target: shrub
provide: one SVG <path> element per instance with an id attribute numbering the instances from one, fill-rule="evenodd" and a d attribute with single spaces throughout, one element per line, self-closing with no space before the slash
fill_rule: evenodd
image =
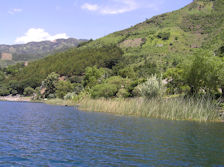
<path id="1" fill-rule="evenodd" d="M 78 95 L 74 92 L 70 93 L 67 93 L 64 97 L 65 100 L 72 100 Z"/>
<path id="2" fill-rule="evenodd" d="M 144 83 L 138 86 L 137 89 L 139 89 L 139 91 L 141 95 L 146 97 L 147 98 L 157 97 L 162 95 L 163 93 L 163 86 L 161 77 L 159 78 L 158 79 L 156 75 L 152 76 Z"/>
<path id="3" fill-rule="evenodd" d="M 22 93 L 26 96 L 34 95 L 32 94 L 36 91 L 31 87 L 28 87 L 24 89 L 24 93 Z"/>
<path id="4" fill-rule="evenodd" d="M 91 95 L 93 98 L 106 97 L 104 98 L 114 97 L 118 91 L 118 89 L 116 85 L 112 84 L 98 84 L 100 85 L 95 85 L 97 86 L 93 87 L 91 94 Z"/>

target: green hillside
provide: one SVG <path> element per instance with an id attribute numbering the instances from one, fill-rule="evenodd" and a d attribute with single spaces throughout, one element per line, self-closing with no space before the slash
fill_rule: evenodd
<path id="1" fill-rule="evenodd" d="M 157 16 L 154 17 L 123 31 L 116 32 L 95 41 L 85 47 L 93 47 L 111 44 L 115 44 L 122 48 L 125 56 L 130 64 L 131 64 L 136 68 L 143 66 L 144 62 L 154 62 L 158 65 L 160 65 L 165 68 L 174 65 L 179 61 L 189 55 L 191 55 L 199 48 L 211 49 L 214 53 L 222 46 L 224 45 L 224 0 L 195 0 L 194 2 L 179 10 Z"/>
<path id="2" fill-rule="evenodd" d="M 195 0 L 194 2 L 179 10 L 157 16 L 147 20 L 128 29 L 113 33 L 94 41 L 90 41 L 81 44 L 76 48 L 63 52 L 57 53 L 45 58 L 31 63 L 26 67 L 21 65 L 13 66 L 3 69 L 2 75 L 6 73 L 1 82 L 1 88 L 8 89 L 6 92 L 10 92 L 12 87 L 16 92 L 23 93 L 24 89 L 29 86 L 35 88 L 41 85 L 41 83 L 50 73 L 55 72 L 62 76 L 66 76 L 70 81 L 75 82 L 73 78 L 80 79 L 79 83 L 89 91 L 85 78 L 89 70 L 87 67 L 92 67 L 92 75 L 96 75 L 104 73 L 104 80 L 91 75 L 89 80 L 94 80 L 94 84 L 120 83 L 124 82 L 129 84 L 125 86 L 121 86 L 123 92 L 127 96 L 134 96 L 133 89 L 140 83 L 151 76 L 155 74 L 159 75 L 163 74 L 169 82 L 167 92 L 170 93 L 175 93 L 177 86 L 178 92 L 186 91 L 197 92 L 202 89 L 209 92 L 217 93 L 218 88 L 222 87 L 224 79 L 219 77 L 219 73 L 218 68 L 222 66 L 221 59 L 224 55 L 224 0 Z M 112 85 L 100 85 L 95 90 L 104 87 L 109 87 Z M 195 79 L 190 76 L 199 76 Z M 117 78 L 107 79 L 116 76 Z"/>

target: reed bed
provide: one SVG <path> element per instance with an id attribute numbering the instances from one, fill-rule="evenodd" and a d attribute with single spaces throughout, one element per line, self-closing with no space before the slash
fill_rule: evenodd
<path id="1" fill-rule="evenodd" d="M 83 99 L 79 104 L 79 110 L 92 111 L 103 112 L 119 114 L 124 115 L 131 115 L 143 117 L 154 118 L 174 120 L 190 120 L 203 122 L 208 121 L 219 121 L 219 115 L 216 104 L 212 102 L 212 100 L 202 98 L 200 99 L 195 99 L 191 98 L 185 99 L 180 97 L 178 98 L 156 98 L 148 100 L 142 98 L 130 99 Z"/>
<path id="2" fill-rule="evenodd" d="M 76 103 L 72 100 L 68 100 L 58 99 L 47 99 L 49 100 L 41 101 L 47 104 L 53 105 L 68 106 L 74 106 L 75 104 Z"/>

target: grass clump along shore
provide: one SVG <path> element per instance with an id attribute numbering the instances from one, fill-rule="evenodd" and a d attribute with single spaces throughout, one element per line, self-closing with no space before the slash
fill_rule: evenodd
<path id="1" fill-rule="evenodd" d="M 220 119 L 219 115 L 217 111 L 217 105 L 210 100 L 201 98 L 202 99 L 196 99 L 190 98 L 184 99 L 185 98 L 181 97 L 176 98 L 158 98 L 146 99 L 142 98 L 128 99 L 85 99 L 79 102 L 80 105 L 79 108 L 85 111 L 90 111 L 105 112 L 123 115 L 130 115 L 143 117 L 154 118 L 174 120 L 181 120 L 202 121 L 200 122 L 209 121 L 219 121 Z"/>

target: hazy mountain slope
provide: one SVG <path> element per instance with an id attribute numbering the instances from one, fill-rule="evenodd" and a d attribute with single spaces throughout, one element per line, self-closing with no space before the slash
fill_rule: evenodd
<path id="1" fill-rule="evenodd" d="M 42 58 L 48 55 L 48 54 L 56 52 L 65 50 L 69 48 L 74 47 L 83 42 L 88 41 L 86 40 L 80 40 L 72 38 L 68 38 L 70 39 L 58 39 L 53 42 L 49 41 L 35 42 L 31 42 L 26 44 L 12 45 L 0 45 L 0 59 L 1 57 L 0 66 L 5 63 L 6 65 L 8 64 L 12 64 L 19 61 L 28 61 Z"/>

